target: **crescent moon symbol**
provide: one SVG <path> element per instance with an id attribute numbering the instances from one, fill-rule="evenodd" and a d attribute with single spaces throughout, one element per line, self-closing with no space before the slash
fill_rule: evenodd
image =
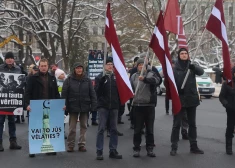
<path id="1" fill-rule="evenodd" d="M 48 104 L 50 104 L 48 100 L 46 100 L 43 102 L 43 107 L 45 108 L 49 108 L 51 107 L 46 107 L 45 102 L 48 101 Z"/>

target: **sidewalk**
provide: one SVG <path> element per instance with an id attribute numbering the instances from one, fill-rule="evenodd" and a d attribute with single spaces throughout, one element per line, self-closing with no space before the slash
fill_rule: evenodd
<path id="1" fill-rule="evenodd" d="M 222 84 L 218 84 L 214 83 L 215 89 L 215 91 L 213 97 L 214 97 L 218 98 L 219 96 Z"/>

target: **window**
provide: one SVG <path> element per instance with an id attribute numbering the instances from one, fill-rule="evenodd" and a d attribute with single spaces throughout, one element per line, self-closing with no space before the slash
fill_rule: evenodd
<path id="1" fill-rule="evenodd" d="M 93 43 L 93 48 L 94 50 L 98 49 L 98 43 Z"/>
<path id="2" fill-rule="evenodd" d="M 230 6 L 229 9 L 229 15 L 233 15 L 233 6 Z"/>
<path id="3" fill-rule="evenodd" d="M 96 26 L 94 27 L 93 28 L 93 35 L 98 35 L 98 27 Z"/>
<path id="4" fill-rule="evenodd" d="M 101 29 L 102 33 L 103 36 L 105 32 L 105 28 L 103 26 Z"/>

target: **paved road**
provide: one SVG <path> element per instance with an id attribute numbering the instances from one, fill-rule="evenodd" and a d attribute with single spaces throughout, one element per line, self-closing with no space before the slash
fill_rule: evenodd
<path id="1" fill-rule="evenodd" d="M 9 146 L 8 135 L 4 132 L 4 141 L 5 151 L 0 154 L 0 168 L 11 168 L 15 167 L 20 168 L 69 168 L 111 168 L 109 167 L 118 168 L 122 167 L 125 168 L 138 168 L 149 167 L 170 168 L 174 167 L 201 168 L 207 167 L 214 168 L 234 168 L 235 162 L 235 156 L 227 156 L 225 153 L 224 137 L 226 121 L 226 117 L 224 108 L 221 105 L 218 98 L 204 99 L 200 106 L 199 105 L 197 114 L 198 136 L 198 145 L 205 151 L 205 155 L 195 155 L 189 153 L 189 142 L 184 140 L 179 141 L 179 146 L 178 155 L 174 157 L 169 155 L 170 149 L 170 136 L 172 124 L 172 116 L 165 115 L 164 104 L 164 96 L 160 96 L 158 99 L 158 105 L 156 109 L 155 132 L 155 142 L 156 146 L 155 150 L 157 157 L 155 158 L 150 158 L 146 156 L 146 152 L 144 148 L 144 142 L 142 145 L 141 158 L 132 158 L 132 140 L 133 132 L 129 127 L 129 123 L 126 116 L 123 117 L 125 124 L 118 126 L 119 130 L 124 133 L 124 136 L 119 138 L 119 145 L 118 150 L 123 156 L 123 160 L 112 160 L 108 158 L 108 137 L 105 138 L 104 161 L 99 161 L 95 160 L 96 155 L 95 140 L 97 130 L 97 126 L 90 126 L 87 133 L 87 153 L 82 153 L 77 151 L 73 153 L 66 153 L 68 152 L 59 153 L 55 156 L 38 155 L 34 158 L 28 158 L 27 124 L 18 124 L 17 129 L 18 141 L 23 147 L 23 149 L 19 151 L 10 151 L 7 147 Z"/>

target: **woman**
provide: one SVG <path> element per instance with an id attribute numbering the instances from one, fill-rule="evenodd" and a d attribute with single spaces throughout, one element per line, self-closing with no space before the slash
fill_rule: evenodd
<path id="1" fill-rule="evenodd" d="M 225 133 L 226 139 L 226 152 L 228 155 L 232 155 L 233 153 L 232 148 L 232 144 L 233 134 L 235 123 L 235 86 L 235 68 L 232 69 L 233 83 L 233 87 L 229 86 L 226 82 L 223 83 L 219 97 L 219 99 L 222 104 L 226 109 L 227 117 L 227 122 L 226 135 Z"/>
<path id="2" fill-rule="evenodd" d="M 174 69 L 173 67 L 175 79 L 181 103 L 182 108 L 178 114 L 174 115 L 173 125 L 171 137 L 171 144 L 172 142 L 170 155 L 174 157 L 177 153 L 179 137 L 179 134 L 181 123 L 184 113 L 187 113 L 189 129 L 188 130 L 188 136 L 190 143 L 190 152 L 196 154 L 204 154 L 204 152 L 198 148 L 197 144 L 196 115 L 196 107 L 200 104 L 199 99 L 198 93 L 197 92 L 196 79 L 196 75 L 202 75 L 205 71 L 200 67 L 196 65 L 191 64 L 189 59 L 188 50 L 184 48 L 181 48 L 178 53 L 178 60 L 176 63 Z M 181 89 L 182 84 L 189 68 L 190 72 L 186 83 L 183 89 Z"/>
<path id="3" fill-rule="evenodd" d="M 86 76 L 84 70 L 84 66 L 80 63 L 75 63 L 73 67 L 73 71 L 69 77 L 67 78 L 63 84 L 62 93 L 62 98 L 66 99 L 66 103 L 65 110 L 67 110 L 70 116 L 69 121 L 69 133 L 67 141 L 68 143 L 68 147 L 67 152 L 73 152 L 74 150 L 76 134 L 76 130 L 77 120 L 79 116 L 80 124 L 80 136 L 78 144 L 78 150 L 82 152 L 86 152 L 86 146 L 85 148 L 86 140 L 87 120 L 89 111 L 96 111 L 96 107 L 97 103 L 96 96 L 91 80 Z"/>

